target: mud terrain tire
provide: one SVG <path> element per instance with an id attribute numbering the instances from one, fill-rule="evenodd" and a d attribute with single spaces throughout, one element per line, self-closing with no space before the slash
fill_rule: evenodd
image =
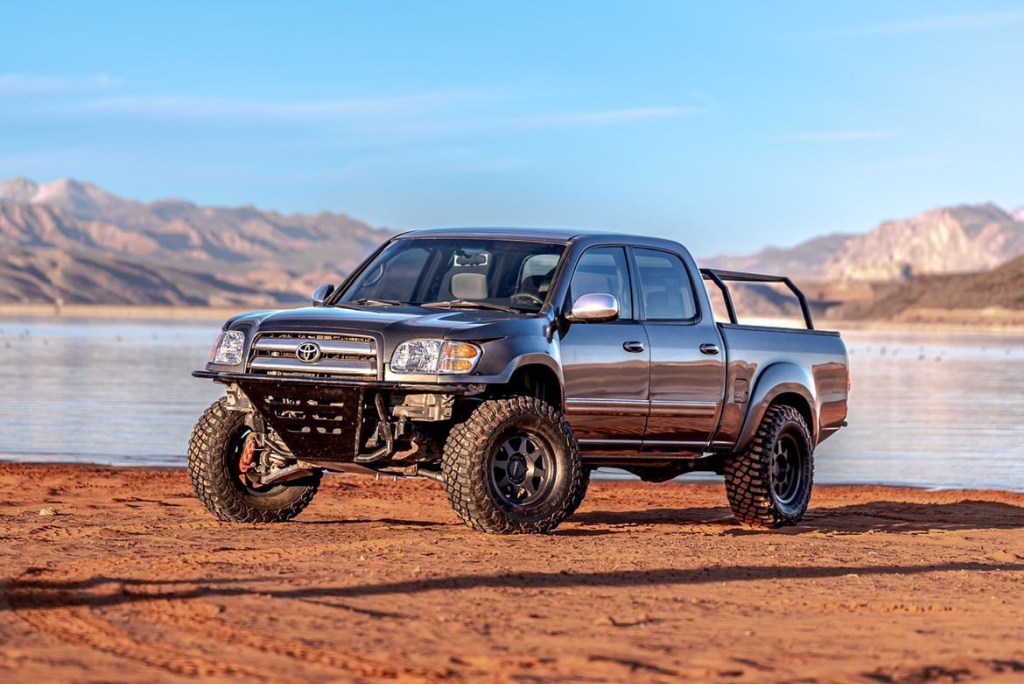
<path id="1" fill-rule="evenodd" d="M 546 533 L 552 531 L 579 506 L 585 494 L 589 475 L 582 464 L 575 435 L 566 420 L 554 407 L 539 399 L 522 396 L 485 400 L 462 422 L 455 425 L 447 438 L 442 459 L 443 484 L 448 499 L 458 516 L 473 529 L 494 534 Z"/>
<path id="2" fill-rule="evenodd" d="M 318 470 L 310 477 L 279 485 L 271 485 L 263 490 L 257 490 L 242 483 L 237 468 L 232 468 L 232 459 L 238 459 L 236 452 L 239 438 L 246 430 L 244 413 L 226 410 L 226 398 L 221 398 L 207 409 L 194 428 L 189 445 L 188 468 L 190 483 L 203 505 L 220 520 L 227 522 L 267 523 L 288 521 L 298 515 L 311 501 L 319 486 L 321 474 Z"/>
<path id="3" fill-rule="evenodd" d="M 775 528 L 798 523 L 805 513 L 810 500 L 813 483 L 813 440 L 805 420 L 797 410 L 788 406 L 772 406 L 766 412 L 749 449 L 744 453 L 734 455 L 727 460 L 724 467 L 726 489 L 731 510 L 739 522 L 754 527 Z"/>

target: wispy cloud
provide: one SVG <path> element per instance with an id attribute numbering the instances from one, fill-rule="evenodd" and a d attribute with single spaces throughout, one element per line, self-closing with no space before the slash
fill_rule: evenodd
<path id="1" fill-rule="evenodd" d="M 613 124 L 671 118 L 706 113 L 709 109 L 702 107 L 678 106 L 627 108 L 545 115 L 517 117 L 495 122 L 530 127 L 580 126 Z"/>
<path id="2" fill-rule="evenodd" d="M 0 77 L 0 94 L 13 95 L 37 95 L 94 93 L 98 91 L 108 91 L 123 86 L 123 81 L 107 74 L 101 73 L 78 77 L 70 76 L 38 75 L 3 73 Z"/>
<path id="3" fill-rule="evenodd" d="M 890 130 L 847 130 L 843 131 L 833 131 L 803 132 L 780 136 L 776 140 L 783 142 L 822 143 L 867 141 L 894 138 L 899 136 L 901 132 Z"/>
<path id="4" fill-rule="evenodd" d="M 303 101 L 255 101 L 179 96 L 117 96 L 100 98 L 69 106 L 66 110 L 81 113 L 117 114 L 175 119 L 279 119 L 318 120 L 359 119 L 388 114 L 417 119 L 427 110 L 452 110 L 449 114 L 456 115 L 460 106 L 496 99 L 492 91 L 450 90 L 371 98 Z M 528 128 L 605 125 L 676 117 L 707 112 L 705 107 L 673 106 L 618 108 L 576 112 L 499 117 L 480 117 L 468 120 L 455 118 L 448 120 L 455 127 L 519 127 Z"/>
<path id="5" fill-rule="evenodd" d="M 829 37 L 844 37 L 875 36 L 952 31 L 1002 26 L 1024 22 L 1024 10 L 1014 10 L 1012 11 L 969 13 L 927 17 L 843 28 L 823 32 L 822 34 Z"/>
<path id="6" fill-rule="evenodd" d="M 159 122 L 220 131 L 237 127 L 287 128 L 287 140 L 317 138 L 319 146 L 379 149 L 401 148 L 466 138 L 494 138 L 536 131 L 638 125 L 713 112 L 713 97 L 690 94 L 681 102 L 652 105 L 629 103 L 618 106 L 601 106 L 598 92 L 576 97 L 534 89 L 490 87 L 441 88 L 417 92 L 403 92 L 366 96 L 338 96 L 337 88 L 321 90 L 328 96 L 317 98 L 207 96 L 178 92 L 153 92 L 153 84 L 128 84 L 105 74 L 76 78 L 55 76 L 31 77 L 0 74 L 0 92 L 23 93 L 8 98 L 6 114 L 15 117 L 45 117 L 50 120 L 92 119 L 144 126 Z M 504 160 L 497 167 L 512 163 Z M 576 107 L 568 104 L 574 98 Z"/>
<path id="7" fill-rule="evenodd" d="M 125 95 L 99 98 L 73 105 L 70 110 L 85 113 L 118 114 L 180 119 L 227 118 L 243 120 L 252 118 L 281 119 L 328 119 L 353 115 L 414 111 L 414 108 L 448 106 L 485 99 L 490 96 L 489 92 L 470 90 L 448 90 L 372 98 L 352 98 L 297 101 L 269 101 L 166 95 Z"/>
<path id="8" fill-rule="evenodd" d="M 946 164 L 948 160 L 938 156 L 919 156 L 917 157 L 907 157 L 881 160 L 876 162 L 855 165 L 850 168 L 856 171 L 874 173 L 904 172 L 935 168 Z"/>

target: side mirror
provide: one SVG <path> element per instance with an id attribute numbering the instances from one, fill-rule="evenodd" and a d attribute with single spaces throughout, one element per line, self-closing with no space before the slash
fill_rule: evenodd
<path id="1" fill-rule="evenodd" d="M 313 306 L 321 306 L 324 302 L 334 291 L 335 287 L 331 284 L 325 284 L 318 287 L 312 294 L 311 301 Z"/>
<path id="2" fill-rule="evenodd" d="M 597 293 L 584 294 L 576 300 L 566 318 L 569 322 L 584 323 L 596 323 L 613 321 L 618 319 L 620 310 L 618 302 L 615 297 L 609 294 Z"/>

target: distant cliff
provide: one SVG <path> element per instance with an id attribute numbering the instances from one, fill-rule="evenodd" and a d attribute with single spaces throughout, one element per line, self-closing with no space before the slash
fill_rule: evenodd
<path id="1" fill-rule="evenodd" d="M 370 251 L 392 234 L 342 214 L 283 214 L 258 210 L 251 206 L 232 208 L 202 207 L 178 199 L 144 203 L 122 198 L 89 183 L 68 179 L 38 184 L 23 178 L 0 182 L 0 301 L 50 301 L 59 297 L 69 302 L 154 304 L 183 302 L 202 304 L 255 301 L 300 301 L 320 282 L 338 281 Z"/>
<path id="2" fill-rule="evenodd" d="M 1008 212 L 992 204 L 937 208 L 907 219 L 887 221 L 866 234 L 835 234 L 810 240 L 791 248 L 769 248 L 748 256 L 721 256 L 706 260 L 710 264 L 723 268 L 786 274 L 805 281 L 895 281 L 919 275 L 982 271 L 990 269 L 1024 253 L 1024 211 Z"/>

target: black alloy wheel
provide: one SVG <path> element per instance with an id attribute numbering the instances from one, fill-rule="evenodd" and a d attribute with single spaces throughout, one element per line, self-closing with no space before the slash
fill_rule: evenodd
<path id="1" fill-rule="evenodd" d="M 804 477 L 804 451 L 799 445 L 793 435 L 787 433 L 779 436 L 772 450 L 771 471 L 772 488 L 776 501 L 780 508 L 792 510 L 801 491 L 802 481 Z"/>
<path id="2" fill-rule="evenodd" d="M 497 495 L 507 504 L 513 506 L 529 506 L 547 495 L 556 476 L 556 464 L 550 453 L 550 448 L 546 446 L 542 437 L 525 432 L 517 432 L 505 440 L 492 456 L 490 465 L 491 483 Z"/>

